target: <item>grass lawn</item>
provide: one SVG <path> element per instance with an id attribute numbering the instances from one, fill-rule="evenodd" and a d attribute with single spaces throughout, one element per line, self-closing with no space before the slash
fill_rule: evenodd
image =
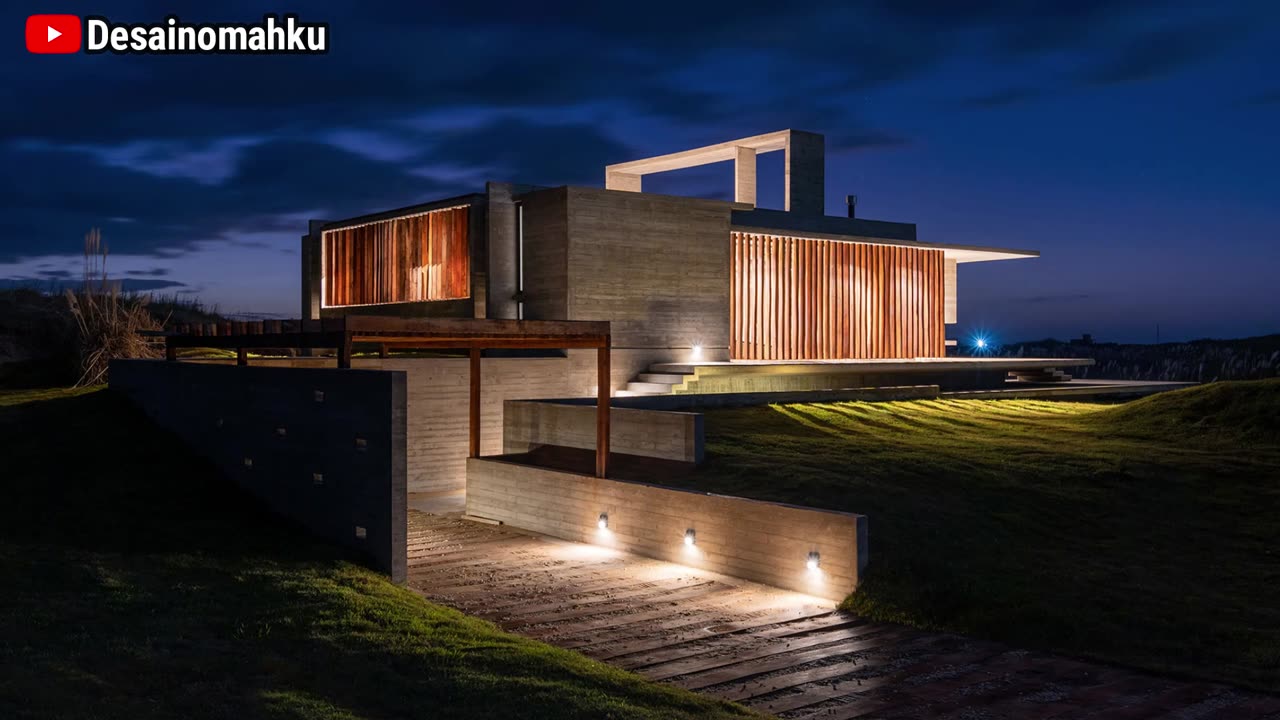
<path id="1" fill-rule="evenodd" d="M 569 652 L 503 633 L 491 625 L 421 599 L 353 563 L 333 559 L 335 551 L 281 526 L 129 407 L 109 392 L 48 391 L 0 394 L 4 496 L 0 511 L 0 718 L 436 718 L 723 718 L 749 715 L 744 709 L 652 683 Z"/>
<path id="2" fill-rule="evenodd" d="M 950 630 L 1146 668 L 1280 690 L 1280 380 L 1202 386 L 1119 405 L 1011 400 L 956 400 L 788 405 L 714 411 L 707 413 L 708 462 L 702 470 L 677 483 L 711 491 L 862 513 L 870 517 L 870 564 L 865 582 L 845 606 L 874 618 Z"/>

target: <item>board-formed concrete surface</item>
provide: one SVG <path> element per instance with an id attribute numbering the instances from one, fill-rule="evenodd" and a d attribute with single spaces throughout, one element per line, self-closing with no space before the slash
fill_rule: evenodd
<path id="1" fill-rule="evenodd" d="M 960 637 L 875 622 L 835 610 L 829 601 L 583 544 L 559 541 L 445 515 L 409 512 L 409 585 L 426 597 L 489 620 L 510 631 L 563 647 L 659 681 L 739 702 L 786 719 L 840 720 L 852 718 L 1057 718 L 1229 720 L 1235 718 L 1280 718 L 1280 698 L 1206 682 L 1188 682 Z"/>
<path id="2" fill-rule="evenodd" d="M 839 601 L 855 589 L 868 559 L 868 522 L 864 515 L 741 498 L 620 479 L 622 475 L 602 479 L 591 474 L 488 458 L 470 458 L 467 464 L 466 514 L 566 540 L 590 543 L 659 560 L 670 561 Z M 660 465 L 653 463 L 655 476 L 661 477 Z"/>

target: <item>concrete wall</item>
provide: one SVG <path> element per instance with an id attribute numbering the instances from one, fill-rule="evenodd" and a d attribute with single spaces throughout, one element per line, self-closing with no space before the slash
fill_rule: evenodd
<path id="1" fill-rule="evenodd" d="M 567 200 L 568 188 L 562 187 L 528 193 L 522 196 L 524 245 L 523 255 L 524 273 L 524 317 L 528 319 L 577 319 L 568 317 L 568 284 L 567 267 L 568 245 Z"/>
<path id="2" fill-rule="evenodd" d="M 867 517 L 591 477 L 487 459 L 470 459 L 467 466 L 467 513 L 558 538 L 602 545 L 840 601 L 856 588 L 867 559 Z M 820 568 L 812 572 L 805 567 L 809 552 L 820 552 Z M 687 528 L 696 531 L 696 545 L 688 547 L 682 542 Z M 608 513 L 608 531 L 596 528 L 600 513 Z"/>
<path id="3" fill-rule="evenodd" d="M 410 493 L 460 492 L 465 487 L 465 464 L 469 443 L 469 361 L 465 358 L 354 358 L 353 369 L 402 371 L 406 378 L 407 414 L 407 486 Z M 543 357 L 487 357 L 482 360 L 481 431 L 481 454 L 494 455 L 503 453 L 503 407 L 506 400 L 551 398 L 594 397 L 596 388 L 596 352 L 592 350 L 572 350 L 563 355 Z M 647 353 L 631 351 L 614 351 L 611 365 L 613 386 L 620 387 L 649 363 Z M 332 358 L 296 358 L 292 359 L 254 359 L 251 366 L 285 368 L 332 368 L 337 365 Z"/>
<path id="4" fill-rule="evenodd" d="M 728 359 L 729 218 L 733 205 L 719 201 L 562 186 L 520 195 L 524 207 L 525 317 L 533 319 L 610 320 L 615 351 L 633 353 L 630 378 L 653 362 Z M 702 349 L 699 358 L 690 356 L 695 345 Z"/>
<path id="5" fill-rule="evenodd" d="M 327 539 L 357 551 L 398 582 L 406 577 L 406 385 L 404 373 L 308 368 L 241 367 L 221 365 L 135 360 L 110 363 L 110 388 L 127 396 L 153 419 L 274 510 Z M 181 492 L 181 468 L 172 468 L 175 492 Z"/>
<path id="6" fill-rule="evenodd" d="M 729 332 L 729 218 L 732 207 L 724 202 L 574 187 L 568 189 L 569 262 L 568 320 L 610 320 L 614 347 L 686 350 L 698 344 L 709 355 L 727 355 Z"/>
<path id="7" fill-rule="evenodd" d="M 645 409 L 612 408 L 610 422 L 610 451 L 614 453 L 660 458 L 692 463 L 701 462 L 704 456 L 703 416 L 699 414 Z M 505 403 L 503 417 L 503 454 L 523 453 L 544 445 L 589 449 L 596 447 L 596 408 L 594 402 L 589 405 L 557 403 L 552 401 L 509 401 Z"/>

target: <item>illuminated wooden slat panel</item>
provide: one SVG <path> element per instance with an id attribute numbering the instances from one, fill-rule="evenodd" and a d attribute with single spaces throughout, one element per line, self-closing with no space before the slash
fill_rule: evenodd
<path id="1" fill-rule="evenodd" d="M 771 360 L 812 359 L 940 357 L 944 354 L 943 293 L 945 263 L 940 250 L 788 237 L 748 235 L 735 232 L 732 236 L 730 300 L 731 351 L 733 358 Z"/>
<path id="2" fill-rule="evenodd" d="M 324 232 L 322 242 L 324 302 L 325 307 L 464 299 L 470 297 L 469 207 L 462 206 Z"/>

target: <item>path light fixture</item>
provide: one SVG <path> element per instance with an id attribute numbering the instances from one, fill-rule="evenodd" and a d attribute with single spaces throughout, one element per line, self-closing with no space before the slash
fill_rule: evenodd
<path id="1" fill-rule="evenodd" d="M 806 566 L 808 570 L 813 571 L 818 570 L 820 566 L 820 553 L 817 551 L 812 551 L 807 554 Z"/>
<path id="2" fill-rule="evenodd" d="M 609 522 L 608 518 L 608 514 L 603 512 L 598 515 L 597 527 L 602 530 L 607 529 Z"/>
<path id="3" fill-rule="evenodd" d="M 684 542 L 685 546 L 690 547 L 694 546 L 696 542 L 696 538 L 695 529 L 690 528 L 685 531 L 684 538 Z"/>

